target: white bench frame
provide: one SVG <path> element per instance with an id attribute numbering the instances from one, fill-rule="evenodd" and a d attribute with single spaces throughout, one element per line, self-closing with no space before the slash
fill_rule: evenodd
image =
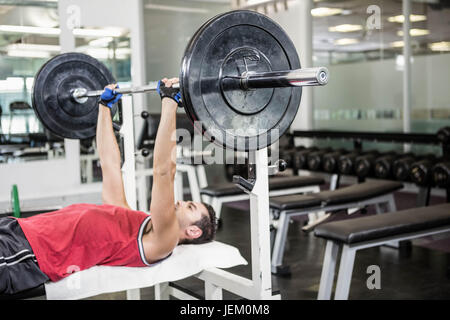
<path id="1" fill-rule="evenodd" d="M 407 233 L 389 237 L 363 242 L 351 244 L 346 244 L 331 240 L 327 240 L 318 296 L 318 300 L 330 300 L 334 281 L 338 252 L 342 248 L 339 271 L 335 293 L 334 300 L 347 300 L 349 295 L 351 281 L 356 253 L 359 250 L 379 246 L 390 243 L 394 241 L 396 242 L 418 238 L 450 231 L 450 226 L 446 226 L 438 228 L 429 229 L 411 233 Z"/>

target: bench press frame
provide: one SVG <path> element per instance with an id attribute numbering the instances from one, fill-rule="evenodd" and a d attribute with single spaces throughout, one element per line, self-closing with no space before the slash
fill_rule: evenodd
<path id="1" fill-rule="evenodd" d="M 268 163 L 268 148 L 249 152 L 249 158 L 255 162 L 256 176 L 254 187 L 249 194 L 250 202 L 251 263 L 252 273 L 251 280 L 225 270 L 214 268 L 205 270 L 194 276 L 205 282 L 205 299 L 222 299 L 225 290 L 247 299 L 281 299 L 281 294 L 272 292 L 272 287 L 270 267 L 270 216 L 269 212 Z M 127 156 L 122 167 L 126 197 L 128 202 L 132 209 L 137 209 L 137 197 L 136 193 L 137 177 L 141 178 L 152 173 L 152 168 L 136 172 L 133 114 L 132 98 L 127 96 L 122 98 L 123 104 L 123 123 L 121 131 L 124 137 L 124 151 Z M 199 299 L 172 286 L 169 281 L 154 285 L 156 299 L 167 299 L 170 295 L 184 299 Z M 127 293 L 127 299 L 132 300 L 140 299 L 140 289 L 129 289 Z M 193 165 L 188 165 L 184 168 L 177 164 L 178 170 L 187 169 L 194 177 L 192 169 L 197 170 Z M 145 190 L 139 190 L 139 199 L 144 202 L 143 195 Z M 202 174 L 198 178 L 205 180 L 206 175 Z M 138 184 L 142 187 L 144 179 Z M 200 181 L 201 185 L 205 182 Z"/>
<path id="2" fill-rule="evenodd" d="M 359 201 L 333 205 L 328 206 L 326 205 L 310 208 L 284 210 L 280 211 L 275 209 L 271 209 L 272 214 L 279 214 L 277 228 L 272 255 L 271 269 L 273 273 L 277 273 L 278 267 L 282 266 L 283 258 L 286 242 L 290 219 L 294 217 L 310 214 L 347 209 L 349 210 L 355 208 L 363 208 L 369 205 L 375 205 L 376 211 L 377 213 L 390 212 L 396 211 L 396 206 L 394 196 L 392 192 L 386 195 L 371 198 Z M 394 241 L 391 246 L 399 246 Z"/>
<path id="3" fill-rule="evenodd" d="M 342 249 L 340 264 L 334 300 L 347 300 L 349 295 L 351 281 L 356 253 L 358 250 L 375 247 L 387 244 L 393 241 L 397 242 L 407 240 L 418 238 L 450 231 L 450 226 L 444 227 L 434 228 L 410 233 L 400 234 L 396 236 L 388 237 L 352 244 L 346 244 L 342 242 L 327 240 L 322 270 L 318 296 L 318 300 L 330 300 L 332 292 L 339 249 Z M 390 213 L 395 215 L 395 212 Z"/>
<path id="4" fill-rule="evenodd" d="M 270 267 L 270 228 L 268 178 L 268 157 L 267 148 L 255 151 L 249 153 L 249 158 L 255 160 L 256 174 L 256 179 L 254 187 L 247 197 L 250 197 L 250 224 L 251 246 L 251 261 L 252 275 L 251 279 L 246 278 L 218 268 L 212 268 L 204 270 L 193 276 L 204 281 L 205 295 L 205 299 L 219 300 L 223 299 L 223 289 L 248 300 L 273 299 L 277 300 L 281 299 L 281 294 L 272 291 L 272 287 Z M 179 286 L 174 285 L 170 282 L 165 282 L 155 285 L 155 299 L 167 299 L 171 296 L 181 299 L 198 299 L 199 297 L 190 293 L 186 290 L 182 290 Z"/>

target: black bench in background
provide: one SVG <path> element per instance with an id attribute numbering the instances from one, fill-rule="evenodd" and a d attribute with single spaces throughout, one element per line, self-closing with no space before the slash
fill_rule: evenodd
<path id="1" fill-rule="evenodd" d="M 409 240 L 426 236 L 450 231 L 450 203 L 438 205 L 411 209 L 385 214 L 375 215 L 348 220 L 325 223 L 315 228 L 315 235 L 327 240 L 318 296 L 318 299 L 330 299 L 332 291 L 338 255 L 338 251 L 342 248 L 338 278 L 335 293 L 335 299 L 348 299 L 352 274 L 356 252 L 359 250 L 383 245 L 393 241 Z"/>
<path id="2" fill-rule="evenodd" d="M 377 213 L 388 211 L 395 211 L 396 207 L 393 192 L 398 190 L 403 187 L 402 183 L 393 181 L 375 180 L 370 181 L 345 187 L 338 189 L 303 195 L 291 195 L 275 197 L 270 198 L 270 208 L 273 216 L 278 217 L 277 230 L 272 255 L 272 272 L 276 274 L 284 274 L 289 273 L 289 267 L 282 265 L 284 252 L 290 219 L 297 216 L 308 215 L 315 213 L 328 213 L 323 215 L 315 222 L 304 228 L 304 230 L 310 230 L 316 223 L 321 222 L 325 219 L 330 216 L 331 212 L 342 210 L 346 210 L 350 213 L 349 209 L 362 208 L 371 205 L 375 206 Z"/>

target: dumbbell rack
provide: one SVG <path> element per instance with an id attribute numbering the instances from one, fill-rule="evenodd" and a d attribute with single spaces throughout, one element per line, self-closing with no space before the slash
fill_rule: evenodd
<path id="1" fill-rule="evenodd" d="M 362 151 L 364 141 L 393 143 L 441 145 L 444 157 L 450 158 L 450 144 L 442 142 L 439 138 L 437 134 L 413 133 L 397 133 L 375 132 L 335 131 L 321 130 L 303 131 L 305 130 L 294 130 L 291 135 L 295 138 L 306 138 L 329 139 L 340 139 L 353 141 L 355 151 Z M 418 204 L 428 204 L 431 187 L 427 187 L 419 189 Z M 446 190 L 447 197 L 447 201 L 450 202 L 450 190 L 448 187 Z"/>
<path id="2" fill-rule="evenodd" d="M 393 143 L 408 143 L 431 144 L 435 144 L 437 145 L 442 144 L 435 134 L 402 133 L 369 132 L 339 131 L 330 131 L 324 130 L 310 131 L 296 130 L 291 134 L 295 137 L 327 139 L 337 139 L 352 140 L 354 143 L 355 150 L 362 150 L 362 141 L 392 142 Z M 445 152 L 449 146 L 443 145 Z"/>

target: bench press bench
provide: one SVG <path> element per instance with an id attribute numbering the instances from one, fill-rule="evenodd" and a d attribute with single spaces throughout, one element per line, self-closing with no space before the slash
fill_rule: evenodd
<path id="1" fill-rule="evenodd" d="M 309 176 L 278 176 L 269 178 L 269 197 L 275 196 L 314 192 L 320 192 L 320 185 L 324 184 L 324 179 L 319 177 Z M 217 219 L 220 218 L 221 209 L 223 204 L 226 203 L 249 199 L 249 195 L 247 194 L 233 183 L 224 183 L 222 184 L 212 185 L 205 188 L 201 189 L 202 200 L 212 206 L 215 210 Z"/>
<path id="2" fill-rule="evenodd" d="M 319 226 L 315 229 L 315 235 L 327 240 L 318 296 L 318 299 L 330 299 L 333 285 L 335 268 L 337 261 L 338 250 L 342 248 L 339 271 L 335 293 L 335 299 L 348 299 L 356 251 L 382 245 L 392 241 L 408 240 L 450 231 L 450 203 L 438 205 L 411 209 L 380 215 L 369 216 L 355 219 L 326 223 Z"/>
<path id="3" fill-rule="evenodd" d="M 13 295 L 5 296 L 0 295 L 0 300 L 8 299 L 29 299 L 43 296 L 48 300 L 65 300 L 82 299 L 106 293 L 127 291 L 127 299 L 141 299 L 138 289 L 155 286 L 155 299 L 168 299 L 170 295 L 180 299 L 191 298 L 179 287 L 172 286 L 172 282 L 191 277 L 199 277 L 207 270 L 220 270 L 240 265 L 247 265 L 247 261 L 242 256 L 237 248 L 217 241 L 208 243 L 199 245 L 180 245 L 176 247 L 170 257 L 161 262 L 149 267 L 94 266 L 86 270 L 76 272 L 69 276 L 56 282 L 49 282 L 39 287 Z M 207 280 L 203 280 L 205 284 L 205 299 L 217 298 L 217 289 L 215 297 L 210 290 L 212 284 Z"/>
<path id="4" fill-rule="evenodd" d="M 273 217 L 278 218 L 277 230 L 273 247 L 271 268 L 273 273 L 278 274 L 288 273 L 288 266 L 282 266 L 282 262 L 290 218 L 298 216 L 307 215 L 320 212 L 330 212 L 347 209 L 358 208 L 363 208 L 369 205 L 375 205 L 377 213 L 381 213 L 387 211 L 396 211 L 396 207 L 393 192 L 398 190 L 403 187 L 402 183 L 393 181 L 375 180 L 370 181 L 345 187 L 339 189 L 301 195 L 289 195 L 270 198 L 270 206 Z M 327 214 L 315 223 L 322 221 L 330 215 Z"/>

